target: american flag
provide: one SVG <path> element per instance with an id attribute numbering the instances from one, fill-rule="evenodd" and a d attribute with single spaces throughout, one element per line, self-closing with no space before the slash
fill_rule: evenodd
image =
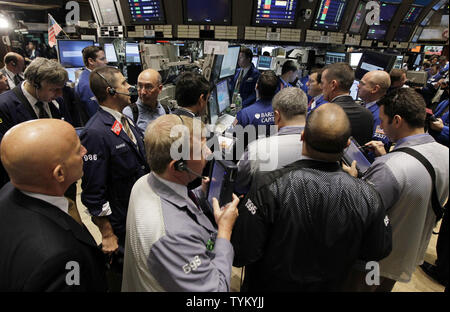
<path id="1" fill-rule="evenodd" d="M 50 14 L 48 14 L 48 42 L 50 47 L 52 47 L 56 45 L 56 36 L 60 33 L 62 29 Z"/>

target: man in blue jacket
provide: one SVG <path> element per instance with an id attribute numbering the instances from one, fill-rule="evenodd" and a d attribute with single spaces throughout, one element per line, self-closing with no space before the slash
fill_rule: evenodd
<path id="1" fill-rule="evenodd" d="M 240 52 L 238 62 L 239 68 L 238 68 L 234 77 L 229 85 L 231 95 L 230 97 L 231 99 L 235 91 L 239 93 L 242 99 L 242 108 L 246 107 L 252 104 L 256 101 L 256 93 L 255 89 L 260 73 L 255 67 L 252 62 L 253 54 L 249 48 L 243 47 Z"/>
<path id="2" fill-rule="evenodd" d="M 101 47 L 94 46 L 90 46 L 83 49 L 83 60 L 86 67 L 83 71 L 80 76 L 77 84 L 75 88 L 75 93 L 79 98 L 81 103 L 84 107 L 89 118 L 93 116 L 97 112 L 99 105 L 93 93 L 90 88 L 89 84 L 89 80 L 90 76 L 92 70 L 99 67 L 106 66 L 107 62 L 104 51 Z"/>

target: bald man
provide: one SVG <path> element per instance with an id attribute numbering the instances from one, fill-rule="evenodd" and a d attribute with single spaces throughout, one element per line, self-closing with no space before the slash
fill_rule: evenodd
<path id="1" fill-rule="evenodd" d="M 0 284 L 0 291 L 106 291 L 102 264 L 103 260 L 102 254 L 95 241 L 82 223 L 77 210 L 64 196 L 66 189 L 83 176 L 83 157 L 87 150 L 82 146 L 73 127 L 65 121 L 53 119 L 41 119 L 22 123 L 10 129 L 3 138 L 1 145 L 1 160 L 11 179 L 0 191 Z"/>
<path id="2" fill-rule="evenodd" d="M 160 116 L 170 113 L 169 107 L 164 106 L 158 101 L 158 97 L 163 88 L 161 75 L 156 71 L 152 69 L 147 69 L 139 74 L 137 86 L 139 98 L 137 102 L 131 104 L 124 109 L 123 113 L 134 121 L 142 131 L 144 133 L 149 123 L 150 123 Z"/>
<path id="3" fill-rule="evenodd" d="M 9 88 L 12 89 L 21 83 L 24 79 L 23 75 L 23 71 L 25 66 L 25 60 L 20 54 L 12 52 L 8 52 L 4 57 L 3 61 L 5 65 L 0 71 L 2 73 L 7 77 L 8 81 Z"/>
<path id="4" fill-rule="evenodd" d="M 358 95 L 364 102 L 365 107 L 370 110 L 373 116 L 374 124 L 373 135 L 373 139 L 376 140 L 381 141 L 385 144 L 389 144 L 389 139 L 384 133 L 380 126 L 381 122 L 379 115 L 379 107 L 376 103 L 385 95 L 391 84 L 390 77 L 389 73 L 384 71 L 376 70 L 375 71 L 371 71 L 365 74 L 361 80 L 358 86 Z"/>
<path id="5" fill-rule="evenodd" d="M 347 276 L 353 264 L 359 259 L 381 260 L 391 252 L 391 235 L 390 226 L 380 199 L 375 190 L 368 184 L 362 181 L 348 176 L 340 167 L 339 162 L 345 148 L 349 145 L 350 123 L 344 110 L 336 104 L 327 103 L 320 106 L 310 114 L 302 135 L 302 159 L 275 171 L 256 174 L 249 193 L 239 206 L 239 215 L 232 234 L 232 243 L 235 251 L 234 266 L 246 266 L 245 280 L 241 290 L 258 291 L 336 291 L 341 289 L 343 278 Z"/>

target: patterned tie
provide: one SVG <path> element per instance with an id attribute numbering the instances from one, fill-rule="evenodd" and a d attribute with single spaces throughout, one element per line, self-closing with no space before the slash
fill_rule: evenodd
<path id="1" fill-rule="evenodd" d="M 188 190 L 188 195 L 190 199 L 191 199 L 198 209 L 200 209 L 200 207 L 197 199 L 194 193 L 190 190 Z"/>
<path id="2" fill-rule="evenodd" d="M 13 79 L 14 83 L 16 86 L 20 84 L 23 80 L 18 74 L 16 74 Z"/>
<path id="3" fill-rule="evenodd" d="M 123 114 L 121 118 L 121 124 L 122 122 L 123 129 L 127 135 L 133 142 L 135 144 L 137 144 L 137 141 L 133 133 L 132 132 L 126 117 Z"/>
<path id="4" fill-rule="evenodd" d="M 50 118 L 50 117 L 46 111 L 44 107 L 44 103 L 40 101 L 39 101 L 35 104 L 38 109 L 38 117 L 39 119 L 46 118 Z"/>
<path id="5" fill-rule="evenodd" d="M 242 81 L 244 71 L 242 67 L 241 69 L 237 80 L 236 86 L 234 91 L 239 93 L 241 81 Z"/>
<path id="6" fill-rule="evenodd" d="M 68 208 L 68 212 L 71 217 L 78 223 L 83 226 L 83 224 L 77 208 L 76 203 L 72 200 L 68 198 L 65 199 L 67 199 L 69 204 Z"/>

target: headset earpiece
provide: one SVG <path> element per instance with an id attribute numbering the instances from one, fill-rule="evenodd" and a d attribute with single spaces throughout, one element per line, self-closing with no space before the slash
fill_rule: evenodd
<path id="1" fill-rule="evenodd" d="M 186 166 L 186 164 L 184 160 L 182 159 L 179 160 L 174 163 L 175 170 L 178 171 L 187 171 Z"/>
<path id="2" fill-rule="evenodd" d="M 34 83 L 35 90 L 36 89 L 40 89 L 40 84 L 36 83 Z"/>
<path id="3" fill-rule="evenodd" d="M 15 65 L 16 67 L 17 63 L 13 61 L 11 62 L 14 67 Z"/>
<path id="4" fill-rule="evenodd" d="M 114 88 L 110 87 L 108 89 L 108 93 L 112 96 L 114 96 L 116 94 L 116 90 Z"/>

